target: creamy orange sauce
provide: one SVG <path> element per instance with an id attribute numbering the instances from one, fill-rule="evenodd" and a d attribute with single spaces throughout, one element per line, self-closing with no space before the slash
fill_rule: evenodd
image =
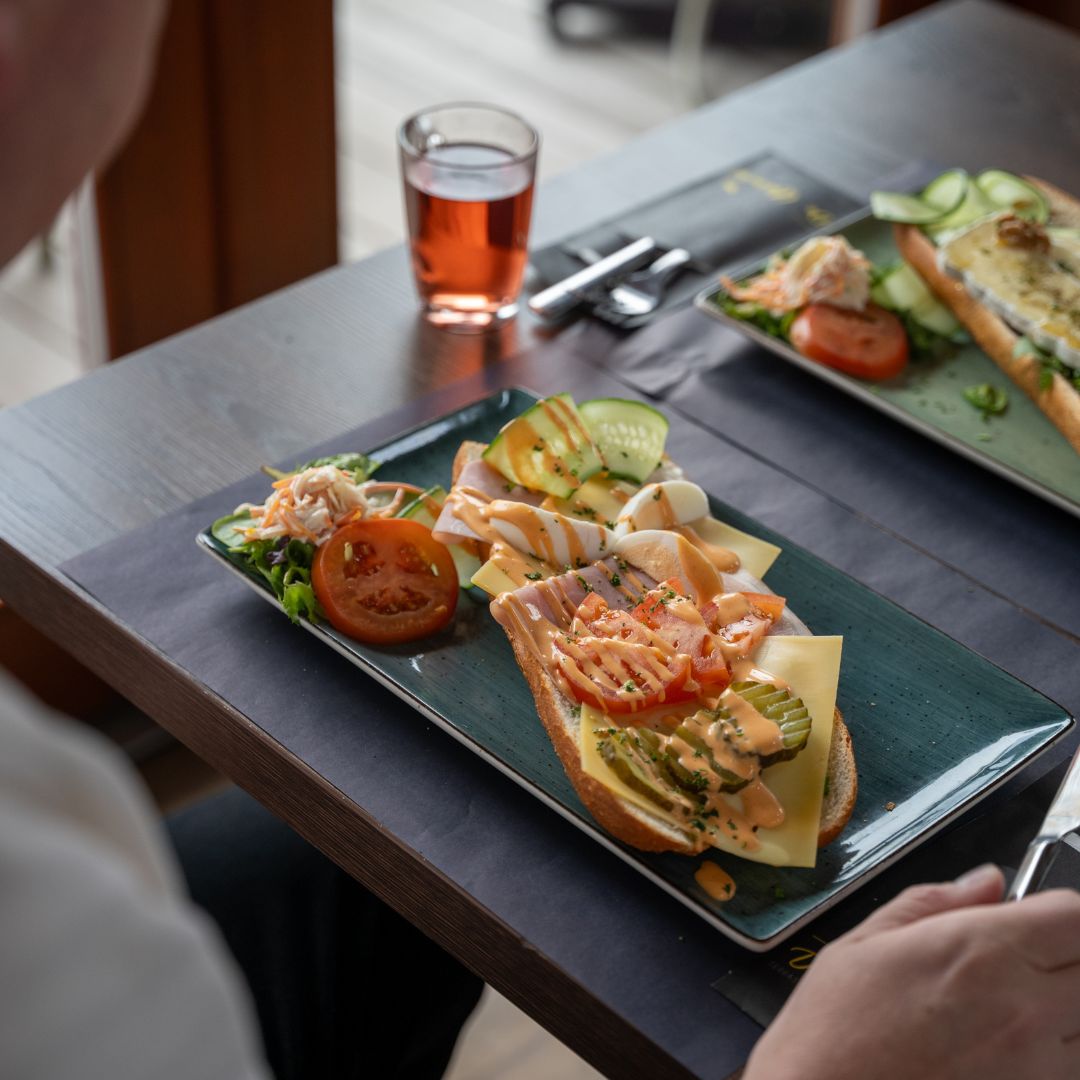
<path id="1" fill-rule="evenodd" d="M 698 550 L 703 554 L 716 569 L 722 572 L 732 573 L 739 569 L 741 562 L 737 554 L 724 547 L 710 543 L 702 537 L 689 525 L 682 525 L 671 529 L 686 539 Z"/>
<path id="2" fill-rule="evenodd" d="M 500 539 L 492 545 L 488 558 L 500 570 L 519 588 L 535 580 L 537 575 L 547 576 L 551 571 L 542 560 L 529 557 Z"/>
<path id="3" fill-rule="evenodd" d="M 761 757 L 781 751 L 783 743 L 780 727 L 729 687 L 711 705 L 724 710 L 727 716 L 705 710 L 699 700 L 665 706 L 662 700 L 675 647 L 660 634 L 639 622 L 634 628 L 633 640 L 591 636 L 582 622 L 575 619 L 580 590 L 559 576 L 535 583 L 524 599 L 516 593 L 503 593 L 492 604 L 569 698 L 602 700 L 607 694 L 629 705 L 629 713 L 605 714 L 605 721 L 618 728 L 647 725 L 659 740 L 657 752 L 634 752 L 632 762 L 684 819 L 688 838 L 699 851 L 721 836 L 740 850 L 755 851 L 762 847 L 756 831 L 775 828 L 784 823 L 784 808 L 761 780 Z M 662 762 L 669 753 L 680 768 L 703 779 L 704 787 L 697 798 L 672 787 Z M 732 664 L 733 681 L 754 681 L 788 690 L 787 684 L 742 656 Z M 743 595 L 736 593 L 717 596 L 716 601 L 724 615 L 736 618 L 751 607 Z M 668 610 L 689 622 L 702 615 L 688 600 L 669 600 Z M 619 573 L 627 588 L 644 590 L 644 583 L 628 569 Z M 647 694 L 660 697 L 660 705 L 644 711 L 639 704 Z M 740 781 L 745 783 L 734 796 L 723 789 Z"/>
<path id="4" fill-rule="evenodd" d="M 705 860 L 695 872 L 694 877 L 698 885 L 712 898 L 721 902 L 726 902 L 734 897 L 736 890 L 735 882 L 731 876 L 714 862 Z"/>
<path id="5" fill-rule="evenodd" d="M 502 436 L 507 442 L 506 452 L 511 461 L 531 461 L 538 464 L 538 471 L 552 473 L 561 477 L 572 487 L 580 487 L 581 481 L 571 473 L 569 464 L 558 454 L 552 450 L 548 442 L 526 418 L 520 418 L 515 423 L 504 430 Z M 588 433 L 572 410 L 561 400 L 550 398 L 539 403 L 547 420 L 560 431 L 569 452 L 574 453 L 591 443 Z"/>
<path id="6" fill-rule="evenodd" d="M 739 793 L 742 800 L 744 817 L 753 824 L 763 828 L 778 828 L 783 822 L 785 817 L 783 808 L 774 794 L 765 785 L 759 777 Z"/>
<path id="7" fill-rule="evenodd" d="M 781 730 L 775 722 L 767 718 L 736 692 L 728 689 L 721 695 L 720 704 L 731 714 L 737 746 L 741 752 L 761 756 L 779 752 L 783 747 Z"/>
<path id="8" fill-rule="evenodd" d="M 724 594 L 714 597 L 713 602 L 717 609 L 717 623 L 721 626 L 726 626 L 743 618 L 750 612 L 751 607 L 750 603 L 744 594 L 736 592 Z"/>
<path id="9" fill-rule="evenodd" d="M 696 603 L 703 603 L 722 591 L 722 581 L 719 574 L 710 562 L 684 538 L 673 532 L 661 533 L 652 530 L 628 535 L 620 541 L 620 551 L 624 551 L 635 563 L 659 582 L 678 578 Z"/>

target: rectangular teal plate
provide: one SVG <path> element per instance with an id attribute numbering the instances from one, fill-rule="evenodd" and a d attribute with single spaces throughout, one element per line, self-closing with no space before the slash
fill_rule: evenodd
<path id="1" fill-rule="evenodd" d="M 1006 780 L 1070 727 L 1072 720 L 1059 706 L 920 620 L 732 508 L 712 498 L 715 516 L 784 548 L 767 581 L 817 633 L 845 635 L 839 704 L 853 735 L 861 786 L 854 816 L 841 838 L 822 852 L 814 870 L 767 868 L 718 853 L 709 853 L 737 880 L 737 896 L 725 905 L 710 899 L 693 880 L 699 858 L 649 855 L 620 844 L 601 831 L 579 801 L 536 716 L 533 700 L 501 629 L 488 614 L 486 598 L 463 595 L 453 627 L 416 645 L 377 649 L 351 641 L 324 624 L 303 626 L 434 722 L 734 940 L 757 952 L 773 947 Z M 423 485 L 449 484 L 452 457 L 463 439 L 487 440 L 536 399 L 530 392 L 510 389 L 438 419 L 370 451 L 382 464 L 382 476 Z M 270 589 L 231 562 L 207 529 L 196 538 L 206 551 L 276 605 Z M 268 480 L 254 478 L 248 498 L 265 498 Z"/>
<path id="2" fill-rule="evenodd" d="M 1075 515 L 1080 516 L 1080 456 L 1026 394 L 974 343 L 961 347 L 954 356 L 941 360 L 912 360 L 904 373 L 895 379 L 877 383 L 861 380 L 806 358 L 791 345 L 725 313 L 718 302 L 724 291 L 713 287 L 697 296 L 698 308 L 799 367 L 990 470 Z M 877 266 L 893 264 L 900 259 L 892 240 L 891 226 L 862 211 L 821 231 L 842 234 Z M 963 398 L 963 388 L 988 382 L 1007 390 L 1009 403 L 1004 414 L 986 419 Z M 732 276 L 739 280 L 762 270 L 764 263 L 745 268 Z"/>

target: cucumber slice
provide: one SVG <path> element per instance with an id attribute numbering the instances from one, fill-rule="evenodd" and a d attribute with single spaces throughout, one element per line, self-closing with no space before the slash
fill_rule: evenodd
<path id="1" fill-rule="evenodd" d="M 992 169 L 979 173 L 974 182 L 995 208 L 1010 210 L 1018 216 L 1042 224 L 1049 220 L 1050 208 L 1047 199 L 1038 189 L 1022 178 L 1003 170 Z"/>
<path id="2" fill-rule="evenodd" d="M 904 224 L 926 225 L 937 221 L 944 216 L 944 211 L 925 203 L 920 197 L 906 194 L 880 191 L 876 191 L 871 194 L 870 204 L 873 215 L 880 220 Z"/>
<path id="3" fill-rule="evenodd" d="M 226 546 L 230 548 L 238 547 L 245 543 L 246 539 L 240 530 L 251 526 L 252 520 L 249 512 L 245 510 L 240 512 L 224 516 L 213 523 L 210 530 L 213 537 Z"/>
<path id="4" fill-rule="evenodd" d="M 642 402 L 612 398 L 600 398 L 581 403 L 579 412 L 606 465 L 610 475 L 642 484 L 660 463 L 669 426 L 667 418 L 657 410 Z"/>
<path id="5" fill-rule="evenodd" d="M 433 527 L 437 519 L 433 513 L 430 504 L 433 499 L 441 506 L 447 496 L 447 492 L 438 484 L 427 489 L 410 502 L 398 513 L 398 517 L 411 519 L 429 528 Z M 459 583 L 462 588 L 469 588 L 473 577 L 483 565 L 480 559 L 459 544 L 446 545 L 456 568 Z"/>
<path id="6" fill-rule="evenodd" d="M 532 490 L 542 491 L 565 499 L 586 480 L 603 468 L 603 461 L 570 395 L 564 393 L 542 400 L 505 425 L 483 454 L 483 459 L 509 480 Z"/>
<path id="7" fill-rule="evenodd" d="M 429 528 L 433 527 L 437 518 L 432 511 L 430 504 L 433 500 L 441 507 L 447 497 L 447 493 L 441 485 L 434 485 L 415 497 L 409 502 L 397 513 L 396 517 L 412 519 Z"/>
<path id="8" fill-rule="evenodd" d="M 955 211 L 964 202 L 971 179 L 965 170 L 957 168 L 948 170 L 930 182 L 923 190 L 920 197 L 928 205 L 941 211 L 942 215 Z"/>
<path id="9" fill-rule="evenodd" d="M 900 193 L 878 191 L 871 194 L 871 208 L 874 216 L 881 220 L 906 224 L 927 225 L 935 223 L 957 210 L 966 198 L 970 182 L 968 174 L 963 169 L 953 169 L 945 172 L 928 184 L 918 196 Z"/>
<path id="10" fill-rule="evenodd" d="M 886 306 L 894 310 L 905 311 L 911 310 L 916 304 L 933 297 L 928 287 L 919 275 L 906 263 L 901 263 L 898 267 L 884 277 L 879 285 L 887 300 Z"/>
<path id="11" fill-rule="evenodd" d="M 914 320 L 927 329 L 950 338 L 960 330 L 960 324 L 948 309 L 941 303 L 914 269 L 902 262 L 898 267 L 886 275 L 878 284 L 876 288 L 882 298 L 875 301 L 895 311 L 908 312 Z"/>
<path id="12" fill-rule="evenodd" d="M 962 228 L 987 215 L 993 213 L 999 209 L 976 183 L 969 183 L 965 196 L 960 206 L 931 225 L 926 231 L 932 236 L 936 237 L 947 231 Z"/>
<path id="13" fill-rule="evenodd" d="M 942 304 L 934 296 L 929 296 L 917 302 L 910 310 L 911 317 L 922 326 L 951 340 L 960 330 L 962 326 L 949 309 Z"/>

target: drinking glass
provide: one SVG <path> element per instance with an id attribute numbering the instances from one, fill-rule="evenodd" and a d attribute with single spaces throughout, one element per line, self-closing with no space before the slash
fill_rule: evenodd
<path id="1" fill-rule="evenodd" d="M 413 269 L 426 320 L 438 326 L 459 331 L 483 331 L 515 316 L 525 268 L 539 134 L 515 113 L 493 106 L 461 102 L 425 109 L 404 121 L 398 134 Z"/>

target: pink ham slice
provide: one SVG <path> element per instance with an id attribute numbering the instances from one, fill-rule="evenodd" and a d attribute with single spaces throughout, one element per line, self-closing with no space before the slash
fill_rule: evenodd
<path id="1" fill-rule="evenodd" d="M 638 603 L 639 595 L 655 587 L 658 583 L 642 571 L 632 568 L 629 574 L 619 569 L 613 557 L 594 564 L 519 588 L 512 594 L 527 610 L 535 609 L 536 617 L 547 619 L 561 629 L 569 628 L 577 608 L 589 592 L 597 592 L 611 608 L 629 611 Z M 721 575 L 726 591 L 772 592 L 765 584 L 743 571 Z M 768 629 L 767 634 L 792 635 L 809 635 L 810 631 L 797 616 L 786 609 L 781 618 Z M 496 598 L 489 606 L 493 616 L 505 628 L 508 616 Z M 633 579 L 633 589 L 627 588 L 631 574 Z M 613 579 L 620 582 L 618 586 L 612 584 Z"/>
<path id="2" fill-rule="evenodd" d="M 433 537 L 445 544 L 460 543 L 467 540 L 488 540 L 479 535 L 454 513 L 455 500 L 468 498 L 478 504 L 497 499 L 524 503 L 533 506 L 539 506 L 547 496 L 541 492 L 533 492 L 521 486 L 513 485 L 483 460 L 468 462 L 462 470 L 433 528 Z"/>
<path id="3" fill-rule="evenodd" d="M 595 592 L 603 598 L 611 608 L 629 611 L 638 604 L 639 596 L 629 592 L 624 583 L 625 573 L 619 570 L 613 557 L 600 562 L 520 588 L 512 595 L 528 610 L 535 610 L 538 618 L 547 619 L 561 629 L 569 627 L 577 608 L 589 592 Z M 634 570 L 634 588 L 647 592 L 658 583 L 640 571 Z M 507 614 L 497 598 L 491 604 L 492 616 L 503 626 L 507 626 Z M 620 581 L 620 586 L 612 585 L 613 580 Z"/>

